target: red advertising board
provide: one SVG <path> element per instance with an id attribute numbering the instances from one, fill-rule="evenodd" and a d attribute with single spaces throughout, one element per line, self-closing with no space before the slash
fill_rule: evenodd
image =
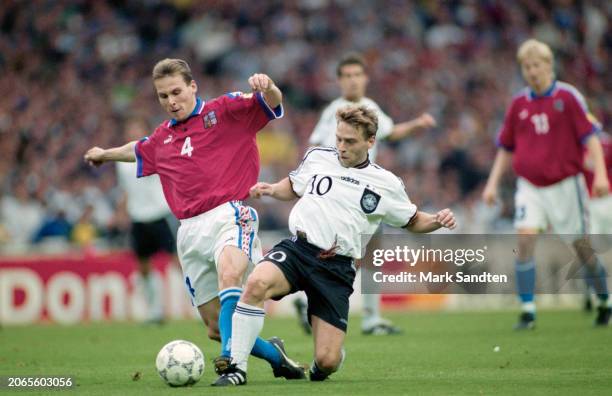
<path id="1" fill-rule="evenodd" d="M 0 324 L 4 325 L 33 323 L 43 321 L 70 324 L 86 321 L 111 320 L 139 320 L 145 317 L 146 306 L 144 300 L 134 286 L 137 273 L 137 261 L 133 255 L 125 250 L 111 253 L 97 254 L 82 253 L 56 256 L 47 256 L 20 258 L 16 257 L 0 257 Z M 171 261 L 168 256 L 161 254 L 153 258 L 154 276 L 162 277 L 164 309 L 168 318 L 180 318 L 193 317 L 196 313 L 189 300 L 179 266 Z"/>

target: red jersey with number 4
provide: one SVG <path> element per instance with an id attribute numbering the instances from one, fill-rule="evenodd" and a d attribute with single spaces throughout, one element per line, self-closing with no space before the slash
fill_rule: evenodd
<path id="1" fill-rule="evenodd" d="M 600 129 L 597 122 L 589 113 L 585 100 L 578 90 L 569 84 L 556 80 L 546 93 L 540 96 L 535 95 L 529 88 L 523 89 L 513 100 L 507 112 L 498 139 L 498 146 L 513 152 L 513 168 L 516 174 L 541 187 L 548 186 L 581 172 L 583 157 L 583 144 L 590 135 Z"/>
<path id="2" fill-rule="evenodd" d="M 274 109 L 269 108 L 261 93 L 249 94 L 234 92 L 204 103 L 199 97 L 191 116 L 180 123 L 175 120 L 166 121 L 159 126 L 151 136 L 138 142 L 135 148 L 137 163 L 137 177 L 159 174 L 165 197 L 171 210 L 179 220 L 196 216 L 229 201 L 247 199 L 249 190 L 257 181 L 259 170 L 259 156 L 255 135 L 272 119 L 282 117 L 283 110 L 281 105 Z"/>
<path id="3" fill-rule="evenodd" d="M 600 139 L 602 146 L 606 165 L 609 185 L 612 192 L 612 137 L 607 134 L 603 133 L 600 135 Z M 593 181 L 594 177 L 592 160 L 586 155 L 589 153 L 585 153 L 585 157 L 583 173 L 584 173 L 587 185 L 589 190 L 589 194 L 592 196 Z"/>

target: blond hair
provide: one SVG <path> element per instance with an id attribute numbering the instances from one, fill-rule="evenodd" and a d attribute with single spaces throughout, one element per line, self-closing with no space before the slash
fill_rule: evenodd
<path id="1" fill-rule="evenodd" d="M 187 62 L 183 60 L 179 59 L 171 59 L 167 58 L 160 61 L 155 65 L 153 69 L 152 76 L 153 81 L 160 79 L 164 77 L 173 75 L 178 74 L 182 77 L 186 84 L 190 84 L 193 79 L 192 73 L 190 68 Z"/>
<path id="2" fill-rule="evenodd" d="M 376 135 L 378 127 L 378 118 L 374 110 L 362 105 L 360 106 L 354 106 L 350 105 L 339 109 L 336 113 L 336 118 L 338 122 L 344 122 L 350 125 L 356 129 L 362 131 L 366 140 Z"/>
<path id="3" fill-rule="evenodd" d="M 553 53 L 550 47 L 545 43 L 535 39 L 529 39 L 521 44 L 517 52 L 517 58 L 518 62 L 522 64 L 523 61 L 529 57 L 535 56 L 548 63 L 552 65 L 553 61 Z"/>

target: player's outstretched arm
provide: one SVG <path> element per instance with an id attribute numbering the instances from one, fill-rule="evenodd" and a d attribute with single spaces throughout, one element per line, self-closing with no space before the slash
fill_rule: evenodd
<path id="1" fill-rule="evenodd" d="M 271 108 L 275 108 L 282 103 L 282 94 L 279 88 L 275 85 L 273 81 L 268 75 L 264 74 L 256 73 L 248 79 L 249 84 L 252 90 L 256 92 L 262 92 L 266 102 Z"/>
<path id="2" fill-rule="evenodd" d="M 400 140 L 408 136 L 414 132 L 422 129 L 426 129 L 431 128 L 437 125 L 437 123 L 433 116 L 428 113 L 423 113 L 418 117 L 412 120 L 400 123 L 394 125 L 391 135 L 389 135 L 388 140 L 393 141 Z"/>
<path id="3" fill-rule="evenodd" d="M 99 147 L 94 147 L 88 150 L 84 156 L 84 160 L 89 164 L 93 166 L 99 166 L 106 162 L 112 161 L 127 162 L 134 162 L 136 159 L 134 149 L 137 141 L 132 141 L 122 146 L 108 149 L 103 149 Z"/>
<path id="4" fill-rule="evenodd" d="M 456 226 L 456 220 L 454 214 L 450 209 L 446 208 L 446 209 L 441 210 L 435 214 L 419 211 L 417 213 L 405 228 L 414 233 L 427 233 L 432 232 L 442 227 L 450 229 L 454 229 Z"/>
<path id="5" fill-rule="evenodd" d="M 512 153 L 502 148 L 499 148 L 494 163 L 487 182 L 482 195 L 482 198 L 488 206 L 494 205 L 498 198 L 498 186 L 502 176 L 511 163 L 512 157 Z"/>
<path id="6" fill-rule="evenodd" d="M 253 198 L 260 198 L 263 196 L 270 196 L 276 199 L 283 201 L 287 201 L 292 200 L 298 198 L 293 189 L 290 182 L 288 177 L 274 184 L 260 182 L 251 187 L 250 192 L 250 196 Z"/>
<path id="7" fill-rule="evenodd" d="M 595 135 L 590 135 L 586 142 L 588 153 L 593 163 L 593 171 L 594 175 L 593 184 L 593 195 L 596 197 L 601 197 L 607 195 L 609 191 L 609 184 L 604 155 L 602 147 L 598 137 Z"/>

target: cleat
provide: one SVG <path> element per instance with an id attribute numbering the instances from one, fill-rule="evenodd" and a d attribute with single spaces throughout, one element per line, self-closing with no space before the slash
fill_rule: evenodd
<path id="1" fill-rule="evenodd" d="M 533 313 L 527 312 L 523 312 L 519 317 L 519 321 L 514 327 L 515 330 L 531 330 L 535 329 L 535 316 Z"/>
<path id="2" fill-rule="evenodd" d="M 363 335 L 397 335 L 402 334 L 403 331 L 389 322 L 381 322 L 369 328 L 361 330 Z"/>
<path id="3" fill-rule="evenodd" d="M 224 374 L 219 377 L 216 381 L 211 384 L 211 386 L 237 386 L 246 385 L 247 381 L 247 374 L 242 369 L 237 368 L 235 364 L 230 364 L 228 368 L 226 369 Z"/>
<path id="4" fill-rule="evenodd" d="M 215 373 L 220 376 L 226 373 L 229 368 L 230 368 L 231 364 L 231 358 L 226 356 L 219 356 L 213 360 L 214 370 L 215 368 Z"/>
<path id="5" fill-rule="evenodd" d="M 593 310 L 593 305 L 590 296 L 588 297 L 585 296 L 584 302 L 583 305 L 583 310 L 588 313 L 592 312 Z"/>
<path id="6" fill-rule="evenodd" d="M 307 305 L 300 297 L 294 300 L 293 304 L 296 310 L 298 317 L 300 326 L 306 334 L 310 335 L 312 331 L 311 326 L 308 320 L 308 312 L 307 314 L 308 309 Z"/>
<path id="7" fill-rule="evenodd" d="M 268 340 L 279 352 L 281 356 L 281 364 L 277 367 L 273 368 L 273 372 L 275 377 L 283 377 L 288 380 L 297 379 L 306 379 L 305 370 L 306 368 L 293 361 L 287 356 L 285 350 L 284 343 L 279 337 L 273 337 Z"/>
<path id="8" fill-rule="evenodd" d="M 309 377 L 310 381 L 317 382 L 323 381 L 330 377 L 329 376 L 329 375 L 324 373 L 320 371 L 316 372 L 313 372 L 311 369 L 309 372 Z"/>
<path id="9" fill-rule="evenodd" d="M 605 306 L 599 306 L 597 309 L 597 314 L 595 322 L 595 326 L 600 327 L 608 326 L 610 319 L 612 311 L 612 308 Z"/>

